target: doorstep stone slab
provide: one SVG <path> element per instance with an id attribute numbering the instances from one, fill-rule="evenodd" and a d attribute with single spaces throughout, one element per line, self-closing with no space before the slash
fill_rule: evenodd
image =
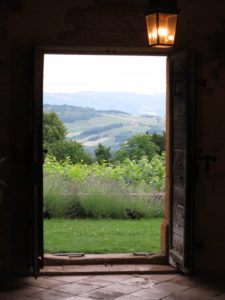
<path id="1" fill-rule="evenodd" d="M 75 255 L 71 255 L 73 254 L 62 256 L 62 255 L 44 254 L 44 266 L 59 265 L 85 265 L 102 264 L 106 263 L 110 264 L 131 264 L 129 263 L 136 264 L 167 264 L 167 257 L 164 255 L 159 253 L 155 254 L 141 253 L 134 255 L 131 252 L 126 254 L 86 254 L 83 256 Z"/>
<path id="2" fill-rule="evenodd" d="M 94 274 L 92 275 L 105 274 L 172 274 L 176 273 L 175 269 L 170 266 L 166 265 L 162 265 L 140 264 L 132 264 L 126 265 L 122 264 L 118 265 L 114 264 L 105 264 L 103 265 L 69 265 L 53 267 L 51 266 L 47 266 L 40 271 L 40 275 L 50 276 L 51 275 L 89 275 Z"/>

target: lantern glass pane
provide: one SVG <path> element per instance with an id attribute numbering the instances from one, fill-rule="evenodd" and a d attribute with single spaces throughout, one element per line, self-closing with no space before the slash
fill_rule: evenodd
<path id="1" fill-rule="evenodd" d="M 149 45 L 153 45 L 157 44 L 157 14 L 155 13 L 153 13 L 146 16 L 147 27 L 148 35 Z"/>
<path id="2" fill-rule="evenodd" d="M 159 24 L 158 30 L 159 40 L 160 44 L 169 45 L 173 45 L 175 40 L 176 27 L 177 21 L 177 15 L 175 14 L 171 14 L 159 13 L 159 20 L 158 24 Z"/>

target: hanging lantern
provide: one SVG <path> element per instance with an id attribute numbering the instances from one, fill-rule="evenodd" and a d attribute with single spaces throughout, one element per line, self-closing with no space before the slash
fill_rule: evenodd
<path id="1" fill-rule="evenodd" d="M 147 27 L 148 37 L 150 47 L 165 48 L 174 46 L 175 41 L 176 29 L 178 14 L 179 12 L 176 4 L 176 0 L 149 0 L 148 8 L 146 14 Z"/>

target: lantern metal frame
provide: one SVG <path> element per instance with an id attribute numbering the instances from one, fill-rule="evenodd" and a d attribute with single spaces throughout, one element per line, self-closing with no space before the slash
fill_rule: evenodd
<path id="1" fill-rule="evenodd" d="M 147 17 L 150 15 L 156 15 L 156 21 L 155 25 L 156 31 L 155 29 L 156 35 L 156 43 L 150 44 L 150 41 L 148 29 L 148 25 L 147 23 L 147 28 L 149 45 L 150 47 L 159 48 L 166 48 L 174 46 L 175 42 L 176 33 L 178 16 L 180 11 L 177 6 L 176 0 L 149 0 L 147 10 L 145 14 L 146 18 L 146 23 L 147 21 Z M 164 15 L 172 15 L 176 16 L 176 23 L 174 27 L 174 37 L 173 42 L 163 43 L 160 40 L 159 28 L 160 24 L 160 15 Z"/>

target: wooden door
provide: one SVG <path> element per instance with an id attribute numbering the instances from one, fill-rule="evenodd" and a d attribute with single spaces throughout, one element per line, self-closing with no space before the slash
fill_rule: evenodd
<path id="1" fill-rule="evenodd" d="M 170 225 L 169 248 L 169 263 L 186 274 L 191 271 L 191 265 L 192 257 L 191 253 L 192 245 L 193 215 L 194 177 L 195 179 L 195 167 L 194 163 L 195 159 L 195 87 L 195 54 L 188 52 L 181 52 L 169 56 L 167 65 L 168 69 L 168 86 L 170 129 L 170 179 Z"/>
<path id="2" fill-rule="evenodd" d="M 42 97 L 43 99 L 43 68 L 44 54 L 40 51 L 35 52 L 35 76 L 34 93 L 33 118 L 32 122 L 33 134 L 33 171 L 34 175 L 33 190 L 33 216 L 32 218 L 33 222 L 32 226 L 33 230 L 33 243 L 32 260 L 33 274 L 35 278 L 37 278 L 39 271 L 43 266 L 43 200 L 43 149 L 42 145 L 43 141 L 43 135 L 42 131 L 43 127 L 42 122 L 43 118 Z"/>

